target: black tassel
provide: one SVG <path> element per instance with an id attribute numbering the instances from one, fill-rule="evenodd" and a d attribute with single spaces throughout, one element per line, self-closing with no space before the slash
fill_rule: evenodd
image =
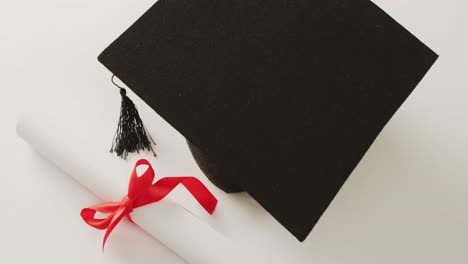
<path id="1" fill-rule="evenodd" d="M 140 117 L 136 106 L 126 94 L 125 88 L 121 87 L 114 82 L 114 76 L 112 76 L 112 83 L 120 89 L 120 93 L 122 98 L 120 118 L 119 119 L 117 130 L 114 136 L 112 146 L 110 151 L 111 153 L 115 152 L 120 158 L 126 159 L 129 153 L 139 152 L 141 150 L 152 151 L 155 157 L 156 154 L 151 145 L 155 143 L 151 136 L 147 131 Z"/>

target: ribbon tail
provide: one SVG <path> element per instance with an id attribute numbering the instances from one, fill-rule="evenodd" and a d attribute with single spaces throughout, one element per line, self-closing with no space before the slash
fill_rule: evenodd
<path id="1" fill-rule="evenodd" d="M 194 177 L 186 176 L 188 177 L 168 177 L 162 178 L 155 183 L 147 192 L 145 196 L 138 198 L 134 204 L 135 208 L 151 203 L 156 202 L 161 200 L 169 194 L 177 185 L 182 184 L 192 195 L 205 210 L 211 215 L 215 211 L 218 201 L 216 198 L 201 181 Z"/>
<path id="2" fill-rule="evenodd" d="M 125 216 L 127 209 L 126 207 L 121 206 L 115 213 L 112 218 L 108 227 L 105 233 L 102 246 L 102 251 L 104 251 L 104 248 L 107 240 L 110 234 L 116 226 L 122 219 Z"/>
<path id="3" fill-rule="evenodd" d="M 182 182 L 182 183 L 186 188 L 199 203 L 211 216 L 213 214 L 216 208 L 218 201 L 216 198 L 201 181 L 194 177 L 186 177 Z"/>

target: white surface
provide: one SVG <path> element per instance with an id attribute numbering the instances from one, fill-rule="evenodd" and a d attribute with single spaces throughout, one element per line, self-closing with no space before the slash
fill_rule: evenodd
<path id="1" fill-rule="evenodd" d="M 277 244 L 273 241 L 245 240 L 272 252 L 281 251 L 290 263 L 323 263 L 327 264 L 350 263 L 368 264 L 381 263 L 467 263 L 468 221 L 468 95 L 466 77 L 468 72 L 467 3 L 461 0 L 400 0 L 386 1 L 375 1 L 397 20 L 441 55 L 435 66 L 387 126 L 347 182 L 305 243 L 288 250 L 266 247 Z M 70 1 L 4 1 L 0 2 L 0 74 L 1 78 L 0 93 L 0 171 L 2 179 L 0 199 L 3 205 L 0 220 L 0 263 L 28 263 L 32 262 L 67 263 L 181 263 L 181 261 L 143 232 L 125 223 L 116 230 L 104 254 L 100 253 L 101 233 L 83 224 L 78 214 L 82 207 L 99 201 L 49 163 L 45 162 L 23 142 L 15 136 L 15 125 L 19 112 L 29 108 L 32 102 L 46 104 L 50 101 L 60 101 L 64 98 L 88 98 L 89 103 L 98 105 L 102 96 L 115 103 L 115 109 L 119 107 L 119 95 L 109 86 L 108 73 L 96 60 L 96 55 L 151 5 L 153 1 L 92 0 Z M 71 105 L 80 105 L 79 99 L 65 101 Z M 103 113 L 103 119 L 116 118 Z M 113 129 L 106 130 L 99 132 L 113 134 Z M 143 115 L 151 115 L 150 111 L 144 111 Z M 310 256 L 306 261 L 303 254 Z M 84 141 L 88 138 L 75 138 Z"/>

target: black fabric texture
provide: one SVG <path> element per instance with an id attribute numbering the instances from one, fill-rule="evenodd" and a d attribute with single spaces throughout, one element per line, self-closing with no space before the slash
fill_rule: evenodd
<path id="1" fill-rule="evenodd" d="M 369 0 L 308 0 L 285 1 L 263 0 L 160 0 L 99 56 L 99 60 L 211 160 L 220 166 L 231 182 L 239 184 L 299 240 L 304 240 L 380 132 L 434 63 L 437 55 Z"/>

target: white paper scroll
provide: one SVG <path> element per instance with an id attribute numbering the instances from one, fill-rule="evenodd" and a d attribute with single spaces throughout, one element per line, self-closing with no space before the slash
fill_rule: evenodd
<path id="1" fill-rule="evenodd" d="M 100 118 L 98 107 L 81 103 L 60 107 L 61 111 L 57 111 L 48 106 L 33 112 L 25 113 L 18 123 L 17 133 L 45 157 L 51 161 L 104 201 L 118 201 L 126 194 L 128 181 L 135 160 L 142 156 L 134 156 L 133 160 L 125 161 L 107 152 L 112 135 L 109 128 L 115 119 L 105 120 Z M 242 252 L 233 242 L 204 221 L 168 197 L 163 201 L 135 209 L 131 218 L 142 228 L 164 244 L 174 252 L 189 263 L 196 264 L 247 263 L 241 260 Z M 158 178 L 158 164 L 154 166 Z M 112 233 L 108 242 L 112 244 Z M 118 115 L 118 107 L 115 111 Z M 201 208 L 199 213 L 204 212 Z"/>

